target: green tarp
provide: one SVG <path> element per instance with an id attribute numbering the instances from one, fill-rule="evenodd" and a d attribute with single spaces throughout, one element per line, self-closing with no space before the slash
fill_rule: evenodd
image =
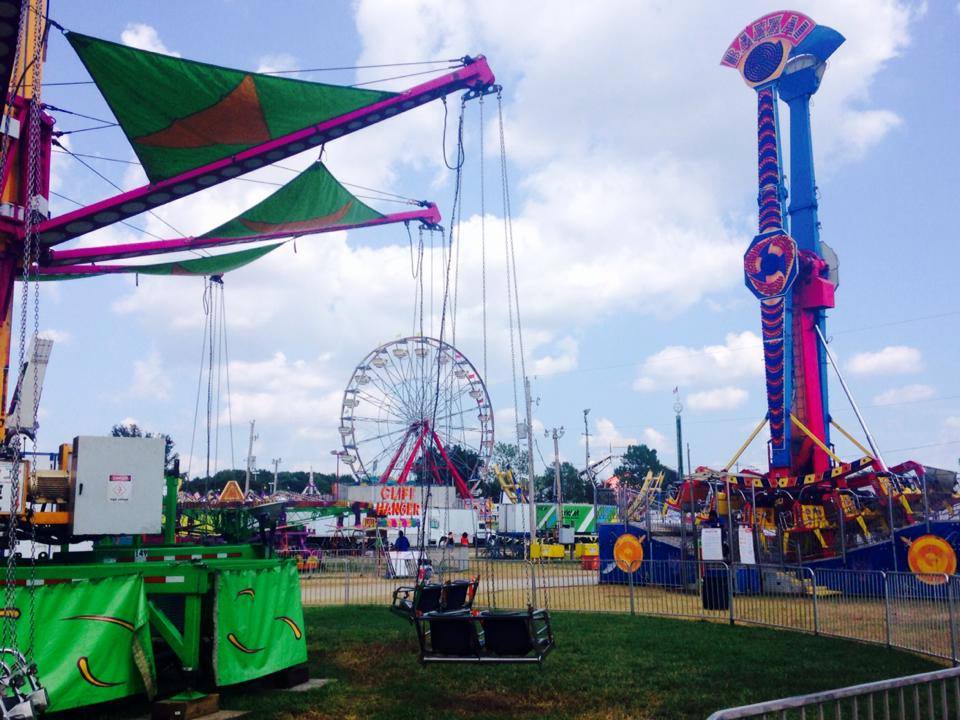
<path id="1" fill-rule="evenodd" d="M 151 182 L 162 180 L 390 97 L 393 93 L 323 84 L 247 72 L 146 51 L 72 32 L 66 36 L 98 87 L 132 145 Z"/>
<path id="2" fill-rule="evenodd" d="M 142 576 L 131 576 L 39 586 L 34 589 L 33 607 L 35 627 L 34 657 L 41 682 L 49 694 L 51 711 L 64 710 L 145 693 L 152 696 L 155 691 L 155 671 L 148 624 L 147 604 Z M 17 588 L 13 612 L 17 613 L 17 647 L 23 651 L 28 647 L 31 609 L 30 589 Z"/>
<path id="3" fill-rule="evenodd" d="M 40 276 L 40 281 L 67 280 L 101 276 L 107 274 L 134 274 L 190 276 L 204 276 L 221 274 L 237 269 L 255 261 L 283 244 L 276 243 L 270 245 L 212 256 L 179 261 L 173 261 L 140 265 L 103 266 L 104 272 L 98 272 L 98 266 L 90 264 L 90 272 L 79 273 L 45 274 Z"/>
<path id="4" fill-rule="evenodd" d="M 299 577 L 294 561 L 267 570 L 225 570 L 217 574 L 213 661 L 215 681 L 218 686 L 225 686 L 264 676 L 307 661 L 307 655 Z"/>
<path id="5" fill-rule="evenodd" d="M 384 217 L 363 203 L 342 186 L 322 163 L 317 162 L 301 173 L 293 180 L 239 216 L 204 234 L 202 238 L 237 238 L 276 233 L 303 234 L 333 227 L 355 225 Z"/>

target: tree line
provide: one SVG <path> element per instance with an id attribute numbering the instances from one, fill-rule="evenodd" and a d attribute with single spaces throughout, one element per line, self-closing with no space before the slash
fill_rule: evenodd
<path id="1" fill-rule="evenodd" d="M 644 444 L 628 446 L 613 472 L 621 484 L 630 487 L 640 487 L 648 471 L 665 473 L 665 486 L 669 487 L 677 482 L 677 471 L 663 465 L 656 450 Z M 595 497 L 588 476 L 570 462 L 564 460 L 560 465 L 561 498 L 565 503 L 592 503 Z M 168 434 L 145 432 L 135 423 L 113 425 L 111 434 L 116 437 L 162 437 L 165 441 L 165 468 L 167 473 L 180 473 L 179 454 L 175 450 L 175 443 Z M 198 476 L 184 479 L 184 489 L 190 492 L 220 491 L 232 479 L 244 488 L 246 469 L 225 469 L 217 472 L 210 478 Z M 496 443 L 493 452 L 492 462 L 502 469 L 511 468 L 517 477 L 526 476 L 527 457 L 525 450 L 508 443 Z M 555 502 L 555 475 L 552 463 L 535 477 L 537 502 Z M 293 492 L 302 492 L 309 482 L 310 473 L 302 471 L 280 471 L 277 475 L 277 489 Z M 273 472 L 261 470 L 251 474 L 250 488 L 258 493 L 270 492 L 273 486 Z M 452 462 L 464 475 L 476 460 L 472 453 L 454 447 L 448 452 Z M 325 494 L 332 493 L 336 477 L 333 473 L 314 472 L 314 484 L 319 492 Z M 499 500 L 501 489 L 496 479 L 492 476 L 482 481 L 480 486 L 481 496 Z M 427 471 L 415 472 L 412 481 L 422 475 L 428 477 Z M 444 471 L 442 480 L 448 480 Z"/>

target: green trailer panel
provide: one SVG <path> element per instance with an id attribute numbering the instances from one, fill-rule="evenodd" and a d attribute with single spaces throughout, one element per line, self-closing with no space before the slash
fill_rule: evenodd
<path id="1" fill-rule="evenodd" d="M 30 641 L 30 625 L 35 624 L 34 658 L 41 683 L 48 690 L 51 712 L 107 702 L 135 695 L 155 693 L 156 676 L 149 629 L 147 605 L 143 578 L 138 575 L 123 576 L 41 585 L 34 588 L 21 587 L 16 590 L 15 608 L 5 610 L 16 613 L 16 646 L 22 649 L 28 648 Z"/>
<path id="2" fill-rule="evenodd" d="M 286 562 L 272 568 L 257 570 L 223 570 L 217 574 L 214 643 L 214 674 L 217 685 L 225 686 L 261 677 L 307 661 L 307 656 L 299 576 L 294 562 Z"/>

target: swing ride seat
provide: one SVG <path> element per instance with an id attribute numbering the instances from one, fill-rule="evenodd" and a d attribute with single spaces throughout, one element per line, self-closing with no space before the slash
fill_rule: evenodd
<path id="1" fill-rule="evenodd" d="M 403 586 L 396 588 L 393 594 L 393 600 L 390 608 L 393 613 L 412 620 L 416 615 L 440 610 L 442 606 L 443 592 L 443 586 L 438 583 L 428 583 L 415 586 Z"/>
<path id="2" fill-rule="evenodd" d="M 548 610 L 530 608 L 526 611 L 510 612 L 485 611 L 477 614 L 467 611 L 444 613 L 429 613 L 415 617 L 420 647 L 420 659 L 422 663 L 541 663 L 555 645 Z"/>
<path id="3" fill-rule="evenodd" d="M 398 587 L 394 592 L 391 611 L 400 616 L 412 620 L 418 615 L 434 612 L 456 612 L 471 609 L 479 583 L 479 578 L 476 577 L 470 580 L 455 580 L 444 583 L 430 583 L 422 585 Z"/>
<path id="4" fill-rule="evenodd" d="M 475 598 L 479 582 L 479 578 L 474 578 L 470 580 L 456 580 L 445 583 L 442 602 L 443 609 L 448 612 L 471 609 Z"/>

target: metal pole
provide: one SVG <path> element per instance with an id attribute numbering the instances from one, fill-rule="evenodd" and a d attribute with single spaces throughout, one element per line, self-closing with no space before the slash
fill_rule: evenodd
<path id="1" fill-rule="evenodd" d="M 952 664 L 956 667 L 958 664 L 958 648 L 957 629 L 955 613 L 955 601 L 952 577 L 946 576 L 947 582 L 947 596 L 949 616 L 949 628 L 951 636 L 951 658 Z"/>
<path id="2" fill-rule="evenodd" d="M 894 572 L 898 571 L 898 563 L 896 549 L 896 541 L 893 501 L 894 503 L 894 485 L 893 476 L 888 474 L 886 477 L 887 483 L 887 493 L 888 513 L 892 559 L 893 568 Z"/>
<path id="3" fill-rule="evenodd" d="M 252 466 L 254 461 L 253 452 L 253 444 L 257 437 L 254 432 L 255 424 L 255 419 L 250 421 L 250 432 L 245 476 L 244 495 L 246 496 L 250 489 L 250 482 Z"/>
<path id="4" fill-rule="evenodd" d="M 275 458 L 271 461 L 274 467 L 273 492 L 274 496 L 277 492 L 278 484 L 278 469 L 279 465 L 282 461 L 282 458 Z"/>
<path id="5" fill-rule="evenodd" d="M 888 576 L 885 572 L 881 571 L 884 591 L 885 617 L 885 639 L 887 648 L 891 648 L 891 608 L 890 604 Z"/>
<path id="6" fill-rule="evenodd" d="M 874 457 L 879 462 L 881 467 L 884 472 L 888 472 L 888 468 L 868 427 L 850 391 L 835 359 L 821 331 L 819 326 L 814 326 L 828 359 L 836 374 L 847 398 L 851 405 L 865 435 Z"/>
<path id="7" fill-rule="evenodd" d="M 732 565 L 734 562 L 734 537 L 733 526 L 732 503 L 732 488 L 733 484 L 730 478 L 728 476 L 726 479 L 727 511 L 729 552 L 729 560 Z"/>
<path id="8" fill-rule="evenodd" d="M 529 528 L 531 548 L 537 539 L 536 494 L 535 472 L 533 462 L 532 412 L 532 402 L 530 382 L 529 378 L 524 377 L 525 399 L 526 432 L 527 440 L 527 472 L 528 476 Z"/>
<path id="9" fill-rule="evenodd" d="M 687 455 L 687 468 L 689 472 L 693 472 L 693 467 L 691 457 L 690 443 L 688 441 L 686 445 Z"/>
<path id="10" fill-rule="evenodd" d="M 554 448 L 554 470 L 555 492 L 555 498 L 557 517 L 557 540 L 560 541 L 561 533 L 563 526 L 562 489 L 560 466 L 558 441 L 564 434 L 564 428 L 552 428 L 552 436 Z"/>
<path id="11" fill-rule="evenodd" d="M 597 491 L 595 479 L 590 470 L 590 449 L 589 444 L 590 436 L 588 422 L 588 416 L 590 409 L 583 409 L 585 433 L 584 432 L 585 442 L 585 473 L 587 478 L 591 485 L 594 519 L 594 527 L 596 531 L 597 538 L 599 539 L 599 524 L 597 498 Z"/>
<path id="12" fill-rule="evenodd" d="M 845 569 L 846 567 L 846 560 L 845 517 L 845 513 L 842 499 L 842 495 L 838 492 L 837 496 L 840 500 L 839 507 L 839 511 L 841 550 L 842 560 Z"/>
<path id="13" fill-rule="evenodd" d="M 536 498 L 532 426 L 532 403 L 530 381 L 526 376 L 524 380 L 527 438 L 527 462 L 528 484 L 529 518 L 530 551 L 528 555 L 532 555 L 532 549 L 537 537 Z M 531 574 L 531 580 L 533 584 L 534 598 L 536 593 L 535 582 L 535 575 Z"/>
<path id="14" fill-rule="evenodd" d="M 678 402 L 673 406 L 677 409 L 676 416 L 676 430 L 677 450 L 678 472 L 678 478 L 682 480 L 684 474 L 684 470 L 682 446 L 682 431 L 680 410 L 682 410 L 682 405 Z"/>
<path id="15" fill-rule="evenodd" d="M 652 537 L 651 517 L 652 499 L 648 494 L 648 497 L 645 508 L 645 521 L 647 532 L 647 538 L 650 560 L 653 561 L 654 557 Z"/>

